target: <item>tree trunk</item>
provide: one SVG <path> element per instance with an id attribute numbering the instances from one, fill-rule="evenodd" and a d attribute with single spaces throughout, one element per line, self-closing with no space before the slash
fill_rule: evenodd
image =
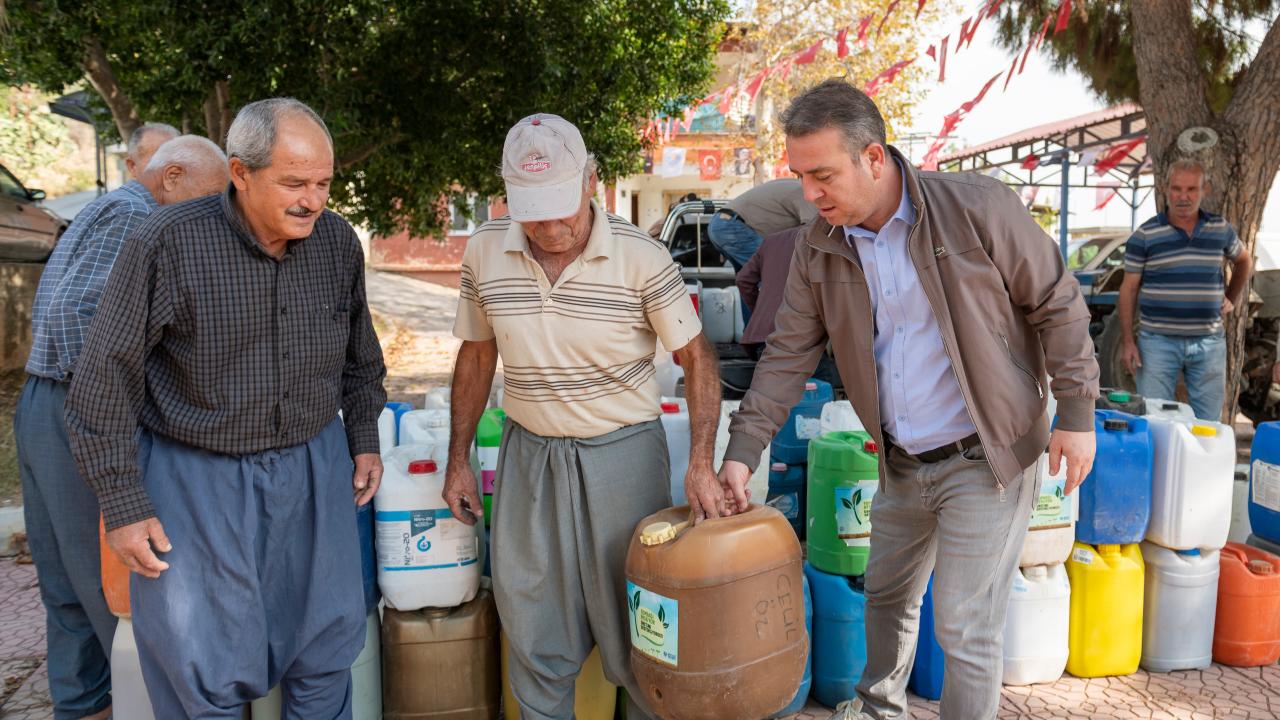
<path id="1" fill-rule="evenodd" d="M 220 146 L 225 146 L 226 136 L 233 118 L 230 107 L 229 82 L 224 79 L 216 81 L 202 105 L 202 111 L 204 115 L 207 137 Z"/>
<path id="2" fill-rule="evenodd" d="M 1247 252 L 1252 255 L 1264 205 L 1280 164 L 1280 85 L 1273 81 L 1280 69 L 1280 24 L 1272 26 L 1225 112 L 1214 115 L 1206 97 L 1206 81 L 1199 64 L 1190 2 L 1135 0 L 1129 3 L 1141 103 L 1145 113 L 1148 134 L 1147 149 L 1157 181 L 1157 205 L 1163 205 L 1162 181 L 1169 165 L 1182 157 L 1193 157 L 1205 166 L 1206 193 L 1201 207 L 1220 214 L 1234 226 Z M 1247 296 L 1225 323 L 1228 349 L 1227 384 L 1224 418 L 1229 423 L 1238 407 L 1238 390 L 1243 363 L 1244 335 L 1248 314 Z M 1189 156 L 1178 147 L 1177 139 L 1184 130 L 1197 126 L 1213 128 L 1219 137 L 1217 145 Z"/>
<path id="3" fill-rule="evenodd" d="M 91 84 L 101 97 L 109 109 L 115 122 L 122 141 L 127 142 L 132 133 L 142 124 L 131 100 L 117 82 L 105 49 L 98 38 L 90 37 L 85 40 L 85 54 L 81 65 Z"/>

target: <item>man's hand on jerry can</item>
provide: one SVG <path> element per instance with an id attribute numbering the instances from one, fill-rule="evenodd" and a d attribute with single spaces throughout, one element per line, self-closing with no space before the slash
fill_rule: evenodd
<path id="1" fill-rule="evenodd" d="M 1096 437 L 1094 431 L 1076 432 L 1059 429 L 1053 431 L 1048 449 L 1049 455 L 1049 473 L 1056 474 L 1060 471 L 1062 461 L 1066 461 L 1066 479 L 1065 494 L 1069 495 L 1082 483 L 1092 469 L 1096 450 Z"/>
<path id="2" fill-rule="evenodd" d="M 483 515 L 483 508 L 475 475 L 469 463 L 465 462 L 450 462 L 446 470 L 446 478 L 442 496 L 455 518 L 468 525 L 475 525 Z"/>
<path id="3" fill-rule="evenodd" d="M 751 493 L 747 486 L 751 476 L 751 471 L 746 465 L 740 462 L 726 459 L 722 464 L 719 475 L 720 482 L 726 499 L 729 504 L 730 515 L 744 512 L 749 508 Z"/>
<path id="4" fill-rule="evenodd" d="M 685 491 L 694 525 L 708 518 L 715 518 L 731 514 L 720 482 L 710 465 L 690 465 L 685 477 Z"/>

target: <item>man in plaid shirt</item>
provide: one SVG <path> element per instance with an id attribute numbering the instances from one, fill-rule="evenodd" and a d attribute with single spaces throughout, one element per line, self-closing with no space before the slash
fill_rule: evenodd
<path id="1" fill-rule="evenodd" d="M 43 273 L 32 312 L 33 345 L 26 368 L 29 375 L 15 415 L 15 431 L 29 545 L 36 565 L 42 600 L 46 608 L 50 689 L 57 718 L 107 717 L 111 711 L 109 660 L 116 619 L 108 611 L 101 586 L 98 546 L 98 501 L 75 469 L 64 423 L 64 401 L 89 327 L 116 258 L 127 237 L 159 206 L 218 192 L 228 181 L 226 157 L 216 145 L 202 137 L 182 136 L 133 159 L 148 164 L 137 167 L 138 179 L 92 201 L 77 217 L 59 241 Z M 145 127 L 134 134 L 147 142 L 170 134 Z M 131 137 L 131 148 L 143 144 Z"/>
<path id="2" fill-rule="evenodd" d="M 297 100 L 281 98 L 254 102 L 241 109 L 227 133 L 232 183 L 223 193 L 157 212 L 132 235 L 109 282 L 67 401 L 67 423 L 77 464 L 100 500 L 109 547 L 131 571 L 133 625 L 143 674 L 156 718 L 239 717 L 240 708 L 279 683 L 287 718 L 351 718 L 351 665 L 362 648 L 366 623 L 355 507 L 370 502 L 382 477 L 376 420 L 385 403 L 383 360 L 365 300 L 363 253 L 351 225 L 325 207 L 334 170 L 333 144 L 322 118 Z"/>

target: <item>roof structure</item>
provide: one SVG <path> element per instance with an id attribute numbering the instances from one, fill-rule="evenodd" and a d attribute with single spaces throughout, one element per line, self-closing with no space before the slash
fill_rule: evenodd
<path id="1" fill-rule="evenodd" d="M 946 171 L 968 171 L 997 175 L 1012 185 L 1062 187 L 1064 160 L 1069 171 L 1067 186 L 1073 188 L 1121 187 L 1135 189 L 1152 186 L 1151 169 L 1145 145 L 1146 125 L 1143 108 L 1134 104 L 1123 104 L 1110 108 L 1031 128 L 988 142 L 945 155 L 939 161 L 939 169 Z"/>

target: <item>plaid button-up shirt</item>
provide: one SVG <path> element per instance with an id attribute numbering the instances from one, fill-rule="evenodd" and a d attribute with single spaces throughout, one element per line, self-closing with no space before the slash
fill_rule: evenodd
<path id="1" fill-rule="evenodd" d="M 97 493 L 108 530 L 149 518 L 155 514 L 140 480 L 136 433 L 139 427 L 191 446 L 227 455 L 243 455 L 301 444 L 316 435 L 342 408 L 351 454 L 378 453 L 377 417 L 385 402 L 383 359 L 366 304 L 363 257 L 355 232 L 340 216 L 325 210 L 308 238 L 292 242 L 279 260 L 264 252 L 233 205 L 234 187 L 227 192 L 157 210 L 128 240 L 109 281 L 67 398 L 67 420 L 72 449 L 82 474 Z"/>
<path id="2" fill-rule="evenodd" d="M 149 191 L 137 181 L 132 181 L 94 200 L 83 208 L 59 240 L 42 274 L 32 309 L 32 348 L 25 368 L 29 374 L 66 382 L 74 368 L 115 260 L 129 233 L 141 225 L 158 205 Z"/>

